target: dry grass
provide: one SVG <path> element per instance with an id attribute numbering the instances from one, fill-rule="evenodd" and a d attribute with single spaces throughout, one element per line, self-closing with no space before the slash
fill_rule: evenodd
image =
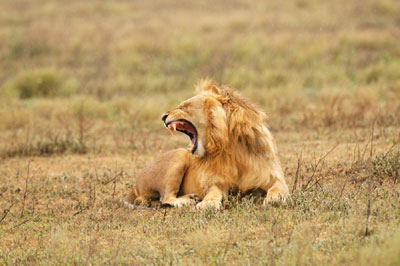
<path id="1" fill-rule="evenodd" d="M 400 100 L 400 51 L 399 40 L 400 6 L 395 0 L 339 1 L 322 2 L 314 0 L 249 2 L 245 1 L 154 2 L 150 1 L 54 1 L 0 0 L 0 264 L 317 264 L 343 264 L 398 265 L 400 256 L 400 185 Z M 175 209 L 128 210 L 121 205 L 121 198 L 133 186 L 137 172 L 159 152 L 188 145 L 185 136 L 170 138 L 160 122 L 160 114 L 192 94 L 193 84 L 204 75 L 235 87 L 266 110 L 269 116 L 271 129 L 276 137 L 283 166 L 293 194 L 286 204 L 264 208 L 249 198 L 224 201 L 225 210 L 200 212 L 189 208 Z"/>

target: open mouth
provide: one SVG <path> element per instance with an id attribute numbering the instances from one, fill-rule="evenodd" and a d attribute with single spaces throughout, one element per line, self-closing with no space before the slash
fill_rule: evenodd
<path id="1" fill-rule="evenodd" d="M 178 131 L 183 133 L 189 136 L 191 140 L 191 152 L 193 155 L 197 148 L 197 131 L 195 127 L 192 123 L 188 121 L 183 119 L 178 119 L 180 120 L 176 120 L 166 123 L 165 125 L 170 131 L 172 135 L 173 135 L 175 131 Z"/>

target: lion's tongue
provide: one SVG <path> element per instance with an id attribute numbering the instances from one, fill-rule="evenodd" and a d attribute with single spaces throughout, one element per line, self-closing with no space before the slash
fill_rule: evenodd
<path id="1" fill-rule="evenodd" d="M 195 130 L 194 129 L 190 124 L 180 121 L 174 121 L 169 124 L 168 127 L 171 131 L 173 130 L 175 131 L 177 129 L 183 131 L 185 131 L 194 135 L 195 134 Z"/>
<path id="2" fill-rule="evenodd" d="M 192 134 L 193 135 L 195 134 L 195 130 L 194 129 L 191 125 L 187 123 L 182 123 L 184 124 L 180 124 L 180 125 L 176 127 L 179 129 L 187 132 Z"/>
<path id="3" fill-rule="evenodd" d="M 183 127 L 182 131 L 183 130 L 191 134 L 192 135 L 191 139 L 191 143 L 194 147 L 196 140 L 196 136 L 197 138 L 194 128 L 189 124 L 185 123 L 183 126 Z M 179 129 L 181 129 L 180 127 Z"/>
<path id="4" fill-rule="evenodd" d="M 174 121 L 169 124 L 168 127 L 172 135 L 176 129 L 190 133 L 193 137 L 191 139 L 192 145 L 194 145 L 196 140 L 196 137 L 194 128 L 189 124 L 182 121 Z"/>

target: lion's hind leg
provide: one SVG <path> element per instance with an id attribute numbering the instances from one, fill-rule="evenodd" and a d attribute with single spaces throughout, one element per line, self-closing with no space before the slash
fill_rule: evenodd
<path id="1" fill-rule="evenodd" d="M 189 157 L 190 155 L 188 151 L 183 149 L 179 149 L 169 158 L 169 164 L 164 171 L 162 180 L 158 186 L 158 190 L 160 194 L 160 200 L 163 205 L 167 205 L 175 207 L 180 207 L 184 206 L 193 205 L 196 203 L 195 199 L 195 195 L 191 194 L 178 197 L 178 196 L 182 183 L 185 173 L 189 165 Z"/>
<path id="2" fill-rule="evenodd" d="M 150 205 L 151 201 L 155 200 L 160 198 L 160 194 L 156 191 L 147 191 L 146 193 L 140 194 L 136 186 L 133 190 L 131 190 L 123 202 L 125 205 L 131 208 L 136 208 L 134 207 L 138 205 L 141 206 L 146 206 Z"/>
<path id="3" fill-rule="evenodd" d="M 136 181 L 136 187 L 128 195 L 124 202 L 127 205 L 145 205 L 152 200 L 160 200 L 162 204 L 166 204 L 179 207 L 185 205 L 194 204 L 194 200 L 189 197 L 177 198 L 183 178 L 188 167 L 190 152 L 184 149 L 175 149 L 177 150 L 172 150 L 161 155 L 152 163 L 142 170 L 139 174 Z"/>

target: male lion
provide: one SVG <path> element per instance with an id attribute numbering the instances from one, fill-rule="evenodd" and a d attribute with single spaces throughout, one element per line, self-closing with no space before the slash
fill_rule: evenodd
<path id="1" fill-rule="evenodd" d="M 163 154 L 151 165 L 143 170 L 138 176 L 136 186 L 130 193 L 124 203 L 142 204 L 148 200 L 159 199 L 162 203 L 178 207 L 184 205 L 194 204 L 194 194 L 202 200 L 196 207 L 201 208 L 213 207 L 220 208 L 222 198 L 227 196 L 230 191 L 236 191 L 242 193 L 260 189 L 265 192 L 264 205 L 272 201 L 284 200 L 288 197 L 289 193 L 279 161 L 273 137 L 266 126 L 266 116 L 264 112 L 232 90 L 224 86 L 220 86 L 207 79 L 201 81 L 196 88 L 196 95 L 180 104 L 178 107 L 167 112 L 161 117 L 165 125 L 172 133 L 177 130 L 189 136 L 191 140 L 191 146 L 190 150 L 180 149 L 173 150 Z"/>

